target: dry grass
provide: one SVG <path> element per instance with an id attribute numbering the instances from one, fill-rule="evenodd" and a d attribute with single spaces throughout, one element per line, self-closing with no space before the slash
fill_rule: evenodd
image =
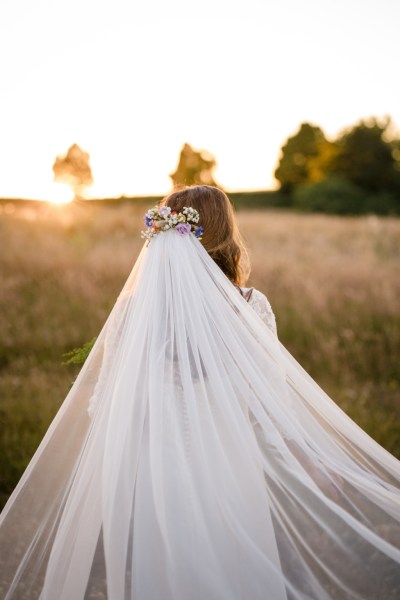
<path id="1" fill-rule="evenodd" d="M 240 225 L 249 246 L 253 266 L 251 283 L 266 293 L 276 313 L 280 339 L 302 365 L 355 420 L 392 453 L 400 457 L 400 220 L 372 217 L 341 218 L 274 211 L 240 211 Z M 33 206 L 3 206 L 0 218 L 1 255 L 0 326 L 0 473 L 0 503 L 6 499 L 67 392 L 77 369 L 61 366 L 63 352 L 80 345 L 97 334 L 105 321 L 133 265 L 142 243 L 139 234 L 145 205 L 123 204 L 112 207 L 78 205 L 58 207 L 39 203 Z"/>

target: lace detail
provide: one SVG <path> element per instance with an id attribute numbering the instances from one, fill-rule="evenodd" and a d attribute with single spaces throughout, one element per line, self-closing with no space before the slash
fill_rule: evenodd
<path id="1" fill-rule="evenodd" d="M 275 315 L 269 302 L 267 298 L 263 293 L 258 290 L 254 288 L 241 288 L 242 294 L 243 296 L 272 332 L 277 336 L 277 328 Z"/>

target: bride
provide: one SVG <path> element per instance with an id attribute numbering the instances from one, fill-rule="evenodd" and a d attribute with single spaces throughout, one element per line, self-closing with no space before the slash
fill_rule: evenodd
<path id="1" fill-rule="evenodd" d="M 210 186 L 191 186 L 171 193 L 145 216 L 144 246 L 82 369 L 0 516 L 0 598 L 10 599 L 77 600 L 83 599 L 138 600 L 394 600 L 400 598 L 400 463 L 359 428 L 308 375 L 279 341 L 274 314 L 266 297 L 254 288 L 246 288 L 246 256 L 229 199 L 221 190 Z"/>

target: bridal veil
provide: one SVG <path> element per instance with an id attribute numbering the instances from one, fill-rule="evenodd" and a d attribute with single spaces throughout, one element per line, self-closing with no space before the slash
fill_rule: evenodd
<path id="1" fill-rule="evenodd" d="M 394 600 L 400 598 L 400 463 L 357 426 L 310 377 L 251 308 L 193 235 L 179 235 L 170 229 L 145 244 L 86 361 L 0 517 L 0 597 L 8 599 L 78 600 L 107 598 L 111 600 L 301 600 Z"/>

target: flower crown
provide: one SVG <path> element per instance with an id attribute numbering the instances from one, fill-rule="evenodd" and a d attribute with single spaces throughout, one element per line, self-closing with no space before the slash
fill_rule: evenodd
<path id="1" fill-rule="evenodd" d="M 197 210 L 191 207 L 183 207 L 182 212 L 171 211 L 171 207 L 165 206 L 156 206 L 148 211 L 145 215 L 145 220 L 146 230 L 141 232 L 141 237 L 149 240 L 162 231 L 166 231 L 170 229 L 174 228 L 179 235 L 184 235 L 193 233 L 198 240 L 201 240 L 201 236 L 204 230 L 203 226 L 198 226 L 199 214 Z"/>

